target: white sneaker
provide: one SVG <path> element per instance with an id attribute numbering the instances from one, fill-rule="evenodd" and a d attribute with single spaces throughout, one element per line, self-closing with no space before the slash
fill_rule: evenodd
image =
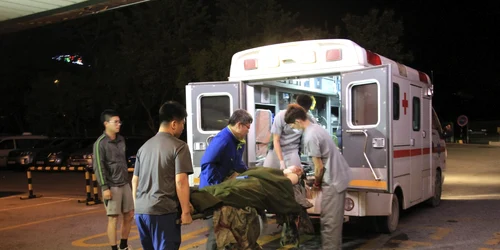
<path id="1" fill-rule="evenodd" d="M 127 247 L 122 249 L 123 248 L 119 248 L 119 250 L 133 250 L 131 246 L 129 244 Z"/>

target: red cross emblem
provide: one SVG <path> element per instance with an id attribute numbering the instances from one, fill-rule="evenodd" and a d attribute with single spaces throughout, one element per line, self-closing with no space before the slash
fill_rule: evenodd
<path id="1" fill-rule="evenodd" d="M 404 115 L 408 114 L 407 113 L 408 103 L 407 97 L 405 92 L 404 95 L 404 99 L 402 101 L 402 105 L 404 109 Z"/>

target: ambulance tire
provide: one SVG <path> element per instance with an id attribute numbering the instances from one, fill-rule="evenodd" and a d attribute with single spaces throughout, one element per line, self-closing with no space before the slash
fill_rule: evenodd
<path id="1" fill-rule="evenodd" d="M 441 172 L 438 170 L 436 173 L 434 189 L 434 193 L 433 197 L 432 197 L 426 201 L 427 204 L 432 207 L 437 207 L 440 205 L 441 201 L 442 185 L 442 181 Z"/>
<path id="2" fill-rule="evenodd" d="M 399 223 L 400 211 L 401 211 L 400 206 L 399 197 L 395 194 L 393 195 L 392 204 L 392 211 L 391 215 L 387 216 L 380 216 L 376 217 L 376 223 L 377 231 L 381 233 L 390 233 L 394 232 L 397 228 Z"/>

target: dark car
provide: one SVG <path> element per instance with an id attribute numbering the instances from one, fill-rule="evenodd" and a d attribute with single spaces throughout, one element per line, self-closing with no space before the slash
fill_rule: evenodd
<path id="1" fill-rule="evenodd" d="M 67 138 L 59 141 L 59 143 L 53 144 L 40 150 L 37 154 L 34 163 L 37 166 L 65 166 L 68 164 L 68 160 L 71 153 L 72 152 L 79 149 L 84 148 L 95 141 L 95 138 Z"/>
<path id="2" fill-rule="evenodd" d="M 85 166 L 89 168 L 93 167 L 92 166 L 92 163 L 93 145 L 96 139 L 94 139 L 88 144 L 70 153 L 69 157 L 67 162 L 68 166 Z"/>
<path id="3" fill-rule="evenodd" d="M 71 153 L 68 162 L 68 166 L 86 166 L 90 170 L 92 170 L 93 142 L 94 144 L 95 139 L 91 144 L 83 148 Z M 125 137 L 126 145 L 126 155 L 127 159 L 128 167 L 134 167 L 135 161 L 135 156 L 139 148 L 146 142 L 148 138 L 142 137 L 130 136 Z"/>
<path id="4" fill-rule="evenodd" d="M 26 141 L 26 145 L 23 145 L 18 149 L 10 151 L 8 156 L 7 163 L 7 167 L 19 170 L 24 170 L 33 164 L 33 160 L 37 157 L 38 152 L 42 150 L 42 149 L 51 145 L 60 143 L 60 139 L 38 139 L 34 140 Z"/>

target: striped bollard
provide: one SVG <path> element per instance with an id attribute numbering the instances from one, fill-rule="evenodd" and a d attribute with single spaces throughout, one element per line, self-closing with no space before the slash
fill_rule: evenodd
<path id="1" fill-rule="evenodd" d="M 43 196 L 41 195 L 34 195 L 33 191 L 32 178 L 30 168 L 28 168 L 27 171 L 28 187 L 29 195 L 26 197 L 20 197 L 21 200 L 31 199 L 35 198 L 39 198 Z"/>
<path id="2" fill-rule="evenodd" d="M 85 204 L 89 205 L 93 205 L 100 204 L 103 202 L 99 199 L 98 190 L 98 185 L 96 177 L 94 172 L 92 172 L 92 176 L 93 186 L 94 197 L 93 201 L 88 202 Z"/>
<path id="3" fill-rule="evenodd" d="M 94 200 L 91 196 L 90 178 L 90 174 L 89 171 L 85 171 L 86 190 L 86 196 L 87 194 L 86 200 L 78 200 L 78 203 L 88 203 L 94 201 Z"/>

